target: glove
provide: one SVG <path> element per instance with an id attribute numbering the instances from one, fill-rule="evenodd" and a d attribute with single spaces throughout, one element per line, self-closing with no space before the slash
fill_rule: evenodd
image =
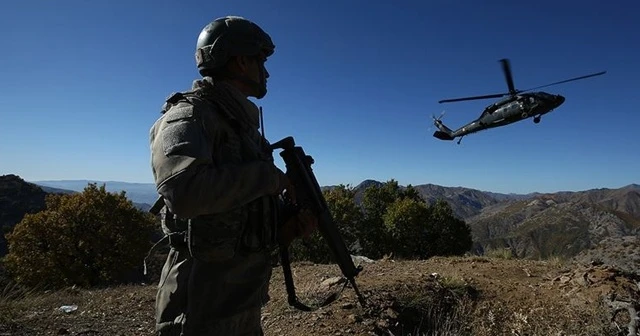
<path id="1" fill-rule="evenodd" d="M 290 217 L 278 231 L 278 240 L 280 244 L 289 245 L 295 238 L 307 238 L 317 229 L 318 221 L 316 216 L 308 209 L 303 209 L 296 214 Z"/>
<path id="2" fill-rule="evenodd" d="M 285 198 L 292 204 L 296 204 L 295 190 L 290 180 L 286 174 L 276 167 L 276 171 L 278 178 L 278 186 L 276 194 L 280 195 L 284 194 Z"/>

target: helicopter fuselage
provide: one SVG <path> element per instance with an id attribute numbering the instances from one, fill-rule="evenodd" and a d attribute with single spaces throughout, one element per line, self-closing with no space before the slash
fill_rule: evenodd
<path id="1" fill-rule="evenodd" d="M 520 94 L 508 97 L 493 104 L 486 107 L 479 118 L 463 126 L 449 134 L 452 138 L 459 137 L 486 129 L 502 126 L 532 117 L 537 124 L 540 120 L 540 117 L 558 107 L 564 102 L 565 98 L 559 95 L 554 95 L 543 92 L 534 92 L 532 93 Z"/>
<path id="2" fill-rule="evenodd" d="M 517 90 L 513 81 L 509 59 L 501 59 L 500 61 L 509 92 L 441 100 L 438 103 L 443 103 L 484 99 L 503 98 L 497 102 L 486 107 L 478 118 L 454 131 L 443 124 L 440 118 L 433 117 L 435 126 L 439 129 L 432 135 L 441 140 L 452 140 L 459 136 L 458 145 L 463 136 L 483 130 L 503 126 L 532 117 L 535 123 L 539 123 L 542 115 L 550 112 L 564 103 L 565 98 L 559 95 L 555 95 L 540 91 L 533 92 L 541 88 L 584 79 L 605 74 L 605 71 L 577 77 L 556 82 L 524 90 Z"/>

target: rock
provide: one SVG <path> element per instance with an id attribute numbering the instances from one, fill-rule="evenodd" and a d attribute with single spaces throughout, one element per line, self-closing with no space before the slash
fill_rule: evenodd
<path id="1" fill-rule="evenodd" d="M 354 264 L 358 265 L 364 263 L 374 263 L 375 261 L 371 259 L 364 256 L 357 256 L 351 255 L 351 258 Z"/>
<path id="2" fill-rule="evenodd" d="M 362 317 L 358 315 L 354 314 L 351 314 L 347 316 L 347 318 L 348 320 L 353 323 L 360 322 L 362 321 Z"/>
<path id="3" fill-rule="evenodd" d="M 398 317 L 398 313 L 396 312 L 391 308 L 387 308 L 384 312 L 383 317 L 384 317 L 392 319 L 397 319 Z"/>
<path id="4" fill-rule="evenodd" d="M 588 278 L 588 274 L 585 272 L 582 276 L 576 277 L 574 280 L 574 282 L 582 286 L 586 286 L 585 287 L 590 285 L 590 282 Z"/>
<path id="5" fill-rule="evenodd" d="M 389 327 L 389 322 L 385 320 L 379 320 L 376 322 L 376 326 L 381 329 L 388 329 Z"/>
<path id="6" fill-rule="evenodd" d="M 321 282 L 320 287 L 324 289 L 327 289 L 333 286 L 346 282 L 346 279 L 338 276 L 339 277 L 335 277 L 329 278 Z"/>
<path id="7" fill-rule="evenodd" d="M 354 305 L 353 303 L 345 303 L 341 305 L 341 308 L 344 309 L 351 309 L 355 306 Z"/>

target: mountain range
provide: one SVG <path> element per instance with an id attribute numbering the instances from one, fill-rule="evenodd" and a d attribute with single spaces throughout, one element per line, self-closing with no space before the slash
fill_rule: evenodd
<path id="1" fill-rule="evenodd" d="M 433 184 L 422 184 L 414 186 L 424 196 L 429 200 L 431 200 L 442 197 L 453 199 L 458 198 L 458 201 L 463 204 L 457 209 L 462 217 L 465 217 L 476 212 L 472 209 L 477 209 L 483 206 L 505 200 L 527 199 L 536 195 L 536 193 L 530 194 L 507 194 L 483 191 L 461 187 L 446 187 Z M 114 192 L 125 191 L 128 198 L 135 203 L 152 205 L 156 200 L 158 195 L 154 183 L 135 183 L 116 181 L 78 180 L 39 180 L 41 181 L 29 181 L 39 186 L 48 192 L 80 192 L 86 187 L 88 183 L 104 184 L 107 191 Z M 383 182 L 372 180 L 364 180 L 354 188 L 357 190 L 363 190 L 372 185 L 379 185 Z M 329 189 L 336 186 L 323 186 L 322 189 Z"/>
<path id="2" fill-rule="evenodd" d="M 137 183 L 114 181 L 80 180 L 44 180 L 40 181 L 29 181 L 41 187 L 46 191 L 51 189 L 54 193 L 56 189 L 63 192 L 68 191 L 80 192 L 90 183 L 95 183 L 100 187 L 103 183 L 107 191 L 112 192 L 116 192 L 125 191 L 127 196 L 132 202 L 151 205 L 155 202 L 158 196 L 155 185 L 152 183 Z"/>
<path id="3" fill-rule="evenodd" d="M 456 216 L 464 220 L 471 227 L 474 244 L 473 252 L 480 254 L 490 251 L 506 249 L 514 257 L 540 259 L 553 257 L 572 258 L 584 258 L 603 260 L 629 270 L 640 270 L 640 185 L 632 184 L 619 188 L 602 188 L 572 192 L 568 191 L 549 193 L 509 194 L 497 193 L 462 187 L 448 187 L 431 184 L 413 185 L 427 202 L 431 203 L 438 199 L 447 200 Z M 36 200 L 43 198 L 36 188 L 48 193 L 60 193 L 79 192 L 89 183 L 105 184 L 106 190 L 114 192 L 124 191 L 139 209 L 147 210 L 156 199 L 155 185 L 148 183 L 132 183 L 112 181 L 64 180 L 60 181 L 33 181 L 20 190 L 32 190 Z M 9 191 L 4 185 L 16 185 L 15 175 L 4 175 L 0 180 L 0 199 L 10 200 Z M 375 180 L 365 180 L 356 186 L 356 201 L 360 202 L 366 188 L 383 183 Z M 0 203 L 0 216 L 11 220 L 0 225 L 13 226 L 18 214 L 4 215 L 5 210 Z M 27 211 L 37 206 L 38 201 L 24 199 L 19 208 Z M 4 207 L 19 204 L 14 201 L 5 201 Z M 12 184 L 5 181 L 8 176 L 13 176 Z M 330 189 L 336 186 L 324 186 L 323 189 Z"/>

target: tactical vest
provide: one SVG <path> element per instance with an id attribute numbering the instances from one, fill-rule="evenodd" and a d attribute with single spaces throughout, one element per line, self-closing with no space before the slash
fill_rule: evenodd
<path id="1" fill-rule="evenodd" d="M 275 196 L 265 196 L 233 210 L 233 214 L 199 216 L 195 218 L 182 219 L 170 213 L 166 206 L 163 208 L 161 218 L 162 228 L 172 247 L 178 249 L 187 249 L 193 257 L 209 262 L 222 262 L 230 259 L 238 253 L 248 253 L 266 250 L 272 251 L 277 247 L 276 238 L 280 201 Z M 200 90 L 175 93 L 167 99 L 162 110 L 163 114 L 173 106 L 181 102 L 186 102 L 193 106 L 194 114 L 217 113 L 228 125 L 223 132 L 222 137 L 230 161 L 238 163 L 242 161 L 272 159 L 269 143 L 255 129 L 251 130 L 240 122 L 236 117 L 221 104 L 209 97 Z M 201 125 L 207 130 L 207 124 Z"/>

